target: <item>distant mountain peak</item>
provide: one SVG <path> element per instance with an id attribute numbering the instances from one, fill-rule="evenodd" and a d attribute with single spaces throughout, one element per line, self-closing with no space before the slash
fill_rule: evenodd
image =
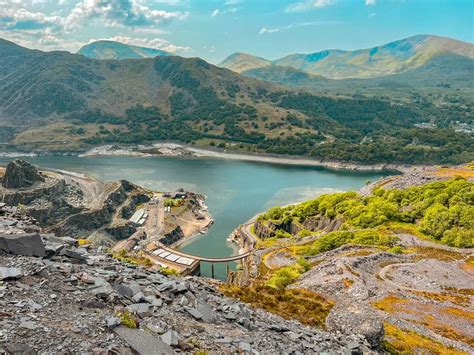
<path id="1" fill-rule="evenodd" d="M 100 40 L 88 44 L 82 47 L 77 53 L 93 59 L 116 59 L 120 60 L 125 59 L 135 59 L 152 58 L 158 56 L 169 56 L 174 54 L 169 52 L 154 48 L 143 47 L 110 40 Z"/>
<path id="2" fill-rule="evenodd" d="M 273 61 L 242 53 L 235 53 L 223 61 L 220 65 L 239 73 L 271 65 L 289 67 L 315 75 L 320 75 L 334 79 L 359 78 L 370 78 L 384 76 L 399 73 L 423 66 L 436 56 L 447 54 L 458 55 L 474 59 L 474 44 L 445 37 L 426 34 L 419 34 L 370 48 L 354 50 L 329 49 L 307 54 L 298 53 L 289 55 Z"/>
<path id="3" fill-rule="evenodd" d="M 240 52 L 237 52 L 232 54 L 219 64 L 220 67 L 226 68 L 234 71 L 239 73 L 246 70 L 258 68 L 270 65 L 273 63 L 269 60 L 249 54 Z"/>

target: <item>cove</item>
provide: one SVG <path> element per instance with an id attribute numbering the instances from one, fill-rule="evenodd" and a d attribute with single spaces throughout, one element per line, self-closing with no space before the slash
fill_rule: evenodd
<path id="1" fill-rule="evenodd" d="M 180 246 L 182 251 L 192 254 L 210 257 L 222 257 L 229 256 L 236 252 L 236 246 L 226 241 L 230 233 L 239 225 L 245 222 L 258 213 L 277 205 L 284 205 L 316 197 L 320 194 L 358 189 L 368 180 L 373 181 L 390 173 L 386 172 L 361 172 L 342 170 L 333 170 L 317 167 L 294 166 L 256 162 L 250 162 L 212 158 L 144 157 L 114 156 L 81 157 L 73 156 L 24 157 L 24 159 L 40 167 L 60 169 L 83 173 L 105 181 L 124 179 L 153 190 L 162 191 L 171 191 L 181 188 L 208 196 L 205 202 L 215 222 L 208 233 L 195 237 Z M 14 158 L 1 157 L 0 163 L 6 164 Z M 203 265 L 202 274 L 206 276 L 209 272 L 208 265 Z M 217 270 L 218 274 L 225 271 Z"/>

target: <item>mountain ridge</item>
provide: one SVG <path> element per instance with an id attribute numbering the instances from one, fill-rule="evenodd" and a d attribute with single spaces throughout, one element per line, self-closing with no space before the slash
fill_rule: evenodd
<path id="1" fill-rule="evenodd" d="M 464 162 L 473 160 L 472 138 L 467 134 L 454 132 L 451 121 L 470 123 L 472 119 L 470 104 L 461 102 L 454 116 L 448 106 L 434 106 L 430 101 L 403 103 L 378 96 L 346 95 L 293 89 L 240 75 L 227 69 L 217 67 L 199 58 L 187 58 L 169 56 L 132 60 L 100 60 L 66 52 L 45 52 L 27 49 L 6 41 L 0 43 L 0 137 L 9 143 L 4 148 L 26 151 L 83 151 L 99 144 L 119 143 L 126 144 L 140 144 L 159 141 L 176 141 L 207 146 L 218 143 L 222 147 L 230 147 L 244 152 L 310 156 L 314 158 L 348 162 L 381 163 L 389 161 L 417 163 L 422 162 Z M 430 120 L 437 127 L 429 132 L 418 129 L 415 125 Z"/>
<path id="2" fill-rule="evenodd" d="M 80 48 L 77 53 L 93 59 L 115 59 L 119 60 L 126 59 L 135 59 L 152 58 L 158 56 L 171 56 L 175 54 L 166 51 L 154 48 L 138 46 L 110 40 L 100 40 L 88 44 Z"/>
<path id="3" fill-rule="evenodd" d="M 430 35 L 416 35 L 399 40 L 390 42 L 383 45 L 365 49 L 360 49 L 352 51 L 348 50 L 331 49 L 307 54 L 291 54 L 275 60 L 269 61 L 263 58 L 259 58 L 259 63 L 265 63 L 269 66 L 274 65 L 291 67 L 312 74 L 321 75 L 333 79 L 364 78 L 371 78 L 400 73 L 415 68 L 422 66 L 433 57 L 447 53 L 455 54 L 474 59 L 474 44 L 445 37 Z M 240 60 L 237 67 L 230 59 L 232 55 L 219 64 L 220 65 L 238 72 L 263 67 L 253 65 L 251 55 L 247 55 L 248 62 Z M 239 68 L 247 68 L 242 70 Z"/>

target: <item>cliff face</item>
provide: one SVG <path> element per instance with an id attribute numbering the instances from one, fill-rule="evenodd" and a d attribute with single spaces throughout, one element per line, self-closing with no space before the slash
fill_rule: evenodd
<path id="1" fill-rule="evenodd" d="M 38 172 L 34 166 L 23 160 L 14 160 L 8 164 L 5 174 L 2 179 L 2 186 L 9 189 L 28 188 L 37 183 L 44 182 L 45 178 Z"/>
<path id="2" fill-rule="evenodd" d="M 185 238 L 185 236 L 181 227 L 177 226 L 165 234 L 164 235 L 159 241 L 165 245 L 171 245 Z"/>
<path id="3" fill-rule="evenodd" d="M 293 221 L 277 224 L 270 220 L 257 220 L 254 225 L 254 232 L 259 238 L 264 239 L 275 237 L 276 230 L 280 229 L 294 235 L 298 234 L 302 230 L 308 230 L 312 232 L 331 232 L 339 229 L 343 222 L 342 220 L 327 217 L 325 216 L 319 215 L 308 218 L 302 222 Z"/>
<path id="4" fill-rule="evenodd" d="M 0 198 L 6 204 L 12 206 L 22 205 L 24 210 L 31 216 L 35 218 L 44 229 L 58 234 L 84 238 L 93 232 L 102 229 L 111 236 L 120 239 L 127 238 L 136 231 L 136 226 L 127 220 L 133 213 L 139 203 L 147 202 L 149 198 L 143 189 L 125 180 L 109 183 L 105 183 L 77 174 L 52 172 L 42 173 L 26 161 L 12 161 L 5 170 L 0 189 Z"/>

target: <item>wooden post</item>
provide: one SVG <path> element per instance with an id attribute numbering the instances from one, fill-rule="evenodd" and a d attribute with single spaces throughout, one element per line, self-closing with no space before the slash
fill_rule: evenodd
<path id="1" fill-rule="evenodd" d="M 214 278 L 214 263 L 211 262 L 211 277 Z"/>
<path id="2" fill-rule="evenodd" d="M 227 260 L 226 265 L 226 278 L 228 278 L 229 274 L 229 270 L 230 272 L 229 267 L 229 263 Z"/>

